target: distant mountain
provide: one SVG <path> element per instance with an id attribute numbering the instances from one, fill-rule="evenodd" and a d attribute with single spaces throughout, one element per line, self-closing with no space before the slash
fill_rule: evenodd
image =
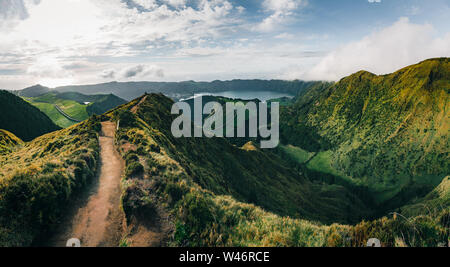
<path id="1" fill-rule="evenodd" d="M 51 91 L 51 89 L 50 88 L 39 85 L 34 85 L 36 86 L 32 86 L 19 91 L 17 91 L 17 95 L 23 97 L 36 97 L 47 93 Z"/>
<path id="2" fill-rule="evenodd" d="M 317 154 L 308 164 L 311 168 L 324 170 L 330 173 L 337 174 L 345 180 L 368 186 L 379 203 L 386 207 L 395 207 L 413 198 L 422 196 L 437 186 L 450 171 L 449 105 L 450 81 L 450 58 L 439 58 L 428 60 L 402 69 L 392 74 L 379 76 L 363 71 L 351 75 L 334 84 L 318 84 L 302 94 L 294 105 L 282 111 L 282 137 L 285 144 L 292 144 Z"/>
<path id="3" fill-rule="evenodd" d="M 179 82 L 123 82 L 125 83 L 115 82 L 92 85 L 70 86 L 59 87 L 54 89 L 59 92 L 77 92 L 85 94 L 114 94 L 127 100 L 132 100 L 146 93 L 161 93 L 174 99 L 179 99 L 191 96 L 195 93 L 206 92 L 241 91 L 276 91 L 296 95 L 301 91 L 314 84 L 314 82 L 294 81 L 270 80 L 234 80 L 230 81 L 196 82 L 193 81 Z"/>
<path id="4" fill-rule="evenodd" d="M 0 128 L 8 131 L 14 134 L 21 139 L 25 141 L 29 141 L 37 137 L 50 132 L 61 129 L 53 123 L 47 116 L 38 109 L 17 96 L 6 91 L 0 91 Z"/>

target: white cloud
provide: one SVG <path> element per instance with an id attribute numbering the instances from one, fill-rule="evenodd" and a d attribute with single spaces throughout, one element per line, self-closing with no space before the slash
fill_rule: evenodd
<path id="1" fill-rule="evenodd" d="M 257 31 L 267 32 L 275 30 L 281 24 L 285 23 L 292 16 L 294 11 L 301 7 L 306 5 L 308 3 L 304 0 L 266 0 L 262 3 L 263 9 L 267 12 L 271 14 L 267 17 L 260 23 L 253 28 Z"/>
<path id="2" fill-rule="evenodd" d="M 164 76 L 164 70 L 161 68 L 155 65 L 145 65 L 141 64 L 129 68 L 124 70 L 123 77 L 123 78 L 127 79 L 136 78 L 163 78 Z"/>
<path id="3" fill-rule="evenodd" d="M 286 39 L 290 40 L 295 38 L 296 37 L 292 34 L 286 33 L 282 33 L 280 34 L 275 36 L 274 38 L 279 39 Z"/>
<path id="4" fill-rule="evenodd" d="M 108 69 L 109 70 L 104 70 L 100 75 L 101 78 L 106 79 L 114 79 L 116 75 L 116 72 L 114 70 Z"/>
<path id="5" fill-rule="evenodd" d="M 401 18 L 397 22 L 390 26 L 377 32 L 371 34 L 358 41 L 350 43 L 341 47 L 330 53 L 308 72 L 299 71 L 297 74 L 299 78 L 303 78 L 313 80 L 337 80 L 360 70 L 366 70 L 378 74 L 384 74 L 393 72 L 401 68 L 429 58 L 450 56 L 450 32 L 442 38 L 435 37 L 435 30 L 431 25 L 427 24 L 422 25 L 410 23 L 407 18 Z"/>
<path id="6" fill-rule="evenodd" d="M 187 0 L 127 0 L 136 4 L 132 9 L 126 2 L 119 0 L 0 0 L 0 69 L 11 68 L 10 63 L 19 62 L 22 72 L 28 75 L 27 83 L 35 82 L 44 79 L 36 66 L 45 56 L 55 61 L 50 70 L 54 70 L 56 63 L 60 66 L 70 65 L 76 60 L 97 62 L 96 58 L 100 57 L 109 61 L 121 58 L 135 58 L 143 58 L 147 56 L 169 55 L 169 51 L 185 47 L 194 46 L 207 40 L 214 40 L 233 33 L 241 27 L 239 18 L 232 13 L 242 12 L 242 9 L 235 8 L 228 0 L 197 0 L 194 6 L 186 6 Z M 70 70 L 67 74 L 82 80 L 78 75 L 84 70 Z M 153 77 L 164 77 L 164 71 L 153 70 Z M 111 64 L 117 66 L 96 66 L 104 69 L 116 69 L 118 64 Z M 112 76 L 105 74 L 100 75 L 97 68 L 95 77 Z M 7 84 L 18 84 L 9 77 Z M 3 74 L 1 81 L 7 80 Z M 87 77 L 87 73 L 83 72 L 83 77 Z M 49 71 L 48 75 L 57 72 Z"/>
<path id="7" fill-rule="evenodd" d="M 368 0 L 369 3 L 381 3 L 381 0 Z"/>

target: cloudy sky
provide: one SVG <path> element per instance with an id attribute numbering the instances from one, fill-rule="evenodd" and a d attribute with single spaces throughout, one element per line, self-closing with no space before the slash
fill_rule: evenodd
<path id="1" fill-rule="evenodd" d="M 237 0 L 0 0 L 0 89 L 20 89 L 38 83 L 51 87 L 72 84 L 86 84 L 116 81 L 181 81 L 190 80 L 205 81 L 241 78 L 327 80 L 338 80 L 344 76 L 363 69 L 379 74 L 383 74 L 430 57 L 450 56 L 450 1 L 445 0 Z"/>

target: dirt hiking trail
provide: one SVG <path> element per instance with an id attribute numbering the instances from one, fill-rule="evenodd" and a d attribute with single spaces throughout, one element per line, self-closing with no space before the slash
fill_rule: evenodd
<path id="1" fill-rule="evenodd" d="M 120 183 L 124 168 L 124 164 L 114 145 L 114 136 L 116 128 L 116 124 L 112 122 L 102 122 L 102 132 L 100 138 L 100 157 L 101 161 L 97 178 L 89 186 L 85 193 L 78 197 L 74 202 L 76 206 L 68 210 L 68 214 L 61 224 L 55 235 L 51 240 L 49 246 L 65 247 L 68 239 L 75 238 L 80 239 L 82 247 L 118 247 L 123 231 L 124 214 L 120 207 L 120 198 L 121 194 Z"/>

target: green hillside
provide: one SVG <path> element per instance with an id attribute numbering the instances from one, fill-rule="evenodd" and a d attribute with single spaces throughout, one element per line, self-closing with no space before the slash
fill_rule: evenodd
<path id="1" fill-rule="evenodd" d="M 0 128 L 8 131 L 25 141 L 29 141 L 48 132 L 54 131 L 59 129 L 47 116 L 38 109 L 20 98 L 6 91 L 0 91 Z"/>
<path id="2" fill-rule="evenodd" d="M 53 120 L 53 122 L 63 128 L 65 128 L 75 124 L 79 121 L 85 120 L 90 116 L 96 114 L 98 115 L 127 102 L 126 101 L 113 95 L 85 95 L 74 92 L 61 93 L 55 92 L 50 92 L 34 97 L 27 97 L 25 99 L 38 108 Z M 55 107 L 55 104 L 64 111 L 64 112 L 76 121 L 69 119 L 58 111 Z"/>
<path id="3" fill-rule="evenodd" d="M 100 127 L 99 121 L 94 118 L 66 129 L 50 133 L 37 138 L 30 142 L 23 144 L 9 153 L 0 156 L 0 247 L 7 246 L 29 246 L 39 237 L 55 227 L 60 221 L 61 216 L 67 212 L 67 206 L 73 198 L 95 175 L 97 167 L 99 149 L 98 134 Z"/>
<path id="4" fill-rule="evenodd" d="M 115 140 L 126 163 L 126 175 L 123 181 L 122 205 L 132 230 L 154 217 L 158 218 L 168 210 L 175 226 L 175 233 L 169 244 L 176 246 L 364 246 L 368 239 L 372 237 L 381 239 L 384 246 L 434 246 L 450 237 L 442 221 L 448 214 L 441 210 L 435 214 L 401 220 L 396 217 L 386 217 L 373 221 L 362 221 L 369 218 L 368 208 L 358 196 L 358 190 L 364 193 L 363 189 L 328 181 L 313 183 L 315 176 L 326 178 L 327 174 L 306 169 L 297 169 L 270 151 L 259 149 L 250 143 L 241 148 L 231 145 L 226 139 L 174 139 L 170 133 L 170 124 L 173 118 L 170 114 L 171 100 L 161 95 L 152 94 L 136 100 L 108 114 L 109 118 L 120 121 L 120 128 Z M 287 147 L 303 158 L 304 150 Z M 346 222 L 358 223 L 354 226 L 329 223 Z M 129 111 L 137 104 L 136 115 Z M 329 179 L 336 178 L 328 174 Z"/>
<path id="5" fill-rule="evenodd" d="M 0 129 L 0 154 L 5 154 L 11 152 L 15 146 L 19 145 L 23 144 L 23 141 L 21 140 L 13 134 L 5 130 Z"/>
<path id="6" fill-rule="evenodd" d="M 323 84 L 315 87 L 301 95 L 293 106 L 284 110 L 282 117 L 282 136 L 284 143 L 289 143 L 312 152 L 320 152 L 307 164 L 311 169 L 324 171 L 369 187 L 379 204 L 394 206 L 403 203 L 418 195 L 424 195 L 438 185 L 449 172 L 449 120 L 450 58 L 428 60 L 400 70 L 392 74 L 379 76 L 362 71 L 345 78 L 334 84 Z"/>
<path id="7" fill-rule="evenodd" d="M 344 188 L 339 186 L 319 187 L 311 183 L 301 175 L 284 164 L 282 160 L 272 153 L 257 149 L 250 151 L 236 147 L 223 138 L 209 139 L 174 138 L 170 131 L 171 124 L 173 117 L 170 113 L 173 101 L 161 95 L 151 94 L 144 102 L 139 105 L 136 118 L 130 114 L 130 119 L 140 121 L 129 126 L 121 119 L 121 125 L 123 129 L 118 134 L 119 141 L 133 140 L 135 146 L 140 146 L 142 158 L 149 166 L 162 164 L 161 168 L 165 169 L 168 162 L 177 162 L 180 171 L 184 172 L 194 182 L 200 186 L 218 195 L 232 195 L 235 199 L 245 202 L 253 203 L 278 214 L 311 219 L 326 222 L 356 222 L 367 215 L 364 203 L 354 197 Z M 166 174 L 170 176 L 174 175 L 173 171 L 156 169 L 148 171 L 151 176 Z M 160 153 L 152 153 L 156 149 Z M 174 176 L 169 179 L 179 179 Z M 330 206 L 330 200 L 335 203 Z"/>

